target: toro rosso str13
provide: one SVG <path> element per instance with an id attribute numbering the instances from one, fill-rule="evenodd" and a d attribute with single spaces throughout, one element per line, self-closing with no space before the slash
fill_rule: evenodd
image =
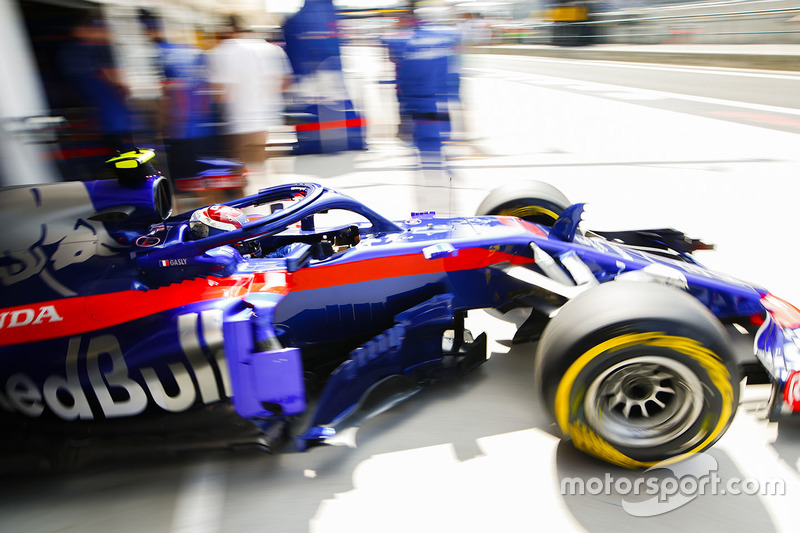
<path id="1" fill-rule="evenodd" d="M 486 361 L 486 334 L 474 338 L 464 327 L 464 315 L 472 309 L 525 310 L 527 317 L 514 340 L 538 340 L 532 380 L 552 418 L 575 447 L 619 466 L 642 467 L 700 452 L 722 437 L 737 409 L 741 371 L 729 330 L 750 332 L 759 369 L 773 384 L 770 418 L 776 421 L 800 410 L 799 311 L 763 289 L 704 268 L 691 255 L 706 245 L 671 229 L 606 233 L 579 230 L 582 204 L 571 205 L 560 191 L 534 181 L 492 191 L 476 216 L 446 219 L 420 213 L 395 223 L 349 197 L 311 182 L 278 186 L 235 201 L 173 216 L 170 185 L 151 166 L 152 151 L 135 151 L 111 160 L 119 179 L 18 187 L 0 191 L 2 242 L 0 249 L 0 412 L 5 431 L 101 438 L 129 433 L 212 434 L 198 429 L 225 420 L 216 436 L 227 445 L 253 440 L 270 447 L 290 436 L 300 449 L 326 441 L 416 392 L 426 382 L 460 376 Z"/>

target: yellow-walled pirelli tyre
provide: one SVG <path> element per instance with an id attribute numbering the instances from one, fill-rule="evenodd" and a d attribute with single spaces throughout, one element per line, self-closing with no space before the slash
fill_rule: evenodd
<path id="1" fill-rule="evenodd" d="M 544 404 L 566 438 L 571 440 L 576 448 L 610 463 L 629 468 L 648 467 L 665 460 L 678 461 L 709 448 L 724 434 L 733 418 L 738 404 L 739 382 L 729 339 L 721 323 L 693 296 L 677 288 L 648 282 L 612 281 L 591 289 L 568 302 L 550 322 L 542 335 L 536 352 L 535 381 L 543 396 Z"/>
<path id="2" fill-rule="evenodd" d="M 477 216 L 496 215 L 514 216 L 530 222 L 551 226 L 562 212 L 571 204 L 565 195 L 557 188 L 547 183 L 531 180 L 520 182 L 513 182 L 492 190 L 483 201 L 476 212 Z"/>

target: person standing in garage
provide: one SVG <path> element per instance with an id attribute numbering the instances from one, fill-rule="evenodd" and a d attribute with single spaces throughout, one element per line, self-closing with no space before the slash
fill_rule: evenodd
<path id="1" fill-rule="evenodd" d="M 98 169 L 102 166 L 103 162 L 117 152 L 123 152 L 133 148 L 133 134 L 141 128 L 141 124 L 128 102 L 129 90 L 121 71 L 116 65 L 106 23 L 100 11 L 91 10 L 86 12 L 73 28 L 71 33 L 72 39 L 64 45 L 59 54 L 59 61 L 66 78 L 91 114 L 92 133 L 99 136 L 100 142 L 94 151 L 99 157 Z"/>
<path id="2" fill-rule="evenodd" d="M 220 102 L 223 121 L 223 135 L 230 155 L 244 162 L 251 179 L 255 179 L 262 186 L 275 185 L 276 181 L 267 179 L 265 166 L 267 134 L 269 128 L 281 123 L 284 106 L 284 95 L 291 82 L 291 68 L 285 52 L 278 46 L 246 32 L 239 18 L 232 15 L 220 44 L 210 52 L 210 79 Z M 244 191 L 234 190 L 230 192 L 235 197 L 240 197 Z"/>
<path id="3" fill-rule="evenodd" d="M 198 159 L 211 153 L 211 142 L 214 131 L 207 63 L 204 52 L 199 47 L 188 44 L 170 42 L 165 38 L 164 21 L 148 10 L 140 9 L 139 20 L 155 48 L 157 70 L 161 87 L 161 97 L 158 112 L 158 128 L 166 146 L 169 174 L 172 181 L 193 177 L 199 170 Z"/>

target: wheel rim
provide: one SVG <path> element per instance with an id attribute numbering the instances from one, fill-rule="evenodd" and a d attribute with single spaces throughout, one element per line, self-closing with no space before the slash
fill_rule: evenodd
<path id="1" fill-rule="evenodd" d="M 605 370 L 593 380 L 586 392 L 584 405 L 587 422 L 607 441 L 623 446 L 636 448 L 658 446 L 671 441 L 688 430 L 699 418 L 703 410 L 702 384 L 694 372 L 681 362 L 663 356 L 642 356 L 620 362 Z M 694 440 L 684 443 L 683 447 L 690 446 Z"/>

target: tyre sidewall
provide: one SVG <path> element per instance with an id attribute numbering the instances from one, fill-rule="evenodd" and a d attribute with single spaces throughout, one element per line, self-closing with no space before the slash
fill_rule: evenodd
<path id="1" fill-rule="evenodd" d="M 649 466 L 664 459 L 698 452 L 711 446 L 726 430 L 738 404 L 738 379 L 728 337 L 719 321 L 693 297 L 678 289 L 648 283 L 610 282 L 588 291 L 569 302 L 548 325 L 537 348 L 535 379 L 548 412 L 567 438 L 572 439 L 576 447 L 607 461 L 629 467 Z M 606 441 L 590 425 L 583 410 L 583 396 L 590 384 L 605 370 L 626 359 L 656 353 L 687 366 L 703 385 L 703 412 L 684 434 L 663 445 L 644 448 L 623 447 Z"/>
<path id="2" fill-rule="evenodd" d="M 724 433 L 731 421 L 738 401 L 738 388 L 735 384 L 734 371 L 719 355 L 707 346 L 690 337 L 665 333 L 664 324 L 650 323 L 650 327 L 638 328 L 646 331 L 634 332 L 632 328 L 617 329 L 617 334 L 601 341 L 579 355 L 572 363 L 556 391 L 553 401 L 556 418 L 563 432 L 569 436 L 577 447 L 602 459 L 626 466 L 650 466 L 669 457 L 693 454 L 708 448 Z M 607 440 L 590 424 L 585 411 L 585 395 L 590 384 L 606 370 L 618 364 L 642 356 L 656 356 L 668 358 L 688 367 L 700 381 L 702 388 L 702 410 L 699 417 L 684 431 L 668 442 L 660 445 L 644 447 L 629 447 Z M 642 344 L 629 344 L 634 339 L 641 339 Z M 596 349 L 605 344 L 609 349 Z"/>
<path id="3" fill-rule="evenodd" d="M 566 196 L 556 188 L 544 182 L 530 181 L 520 184 L 510 184 L 491 191 L 481 204 L 476 213 L 479 216 L 496 215 L 517 217 L 530 222 L 548 225 L 552 225 L 556 219 L 570 204 Z"/>

